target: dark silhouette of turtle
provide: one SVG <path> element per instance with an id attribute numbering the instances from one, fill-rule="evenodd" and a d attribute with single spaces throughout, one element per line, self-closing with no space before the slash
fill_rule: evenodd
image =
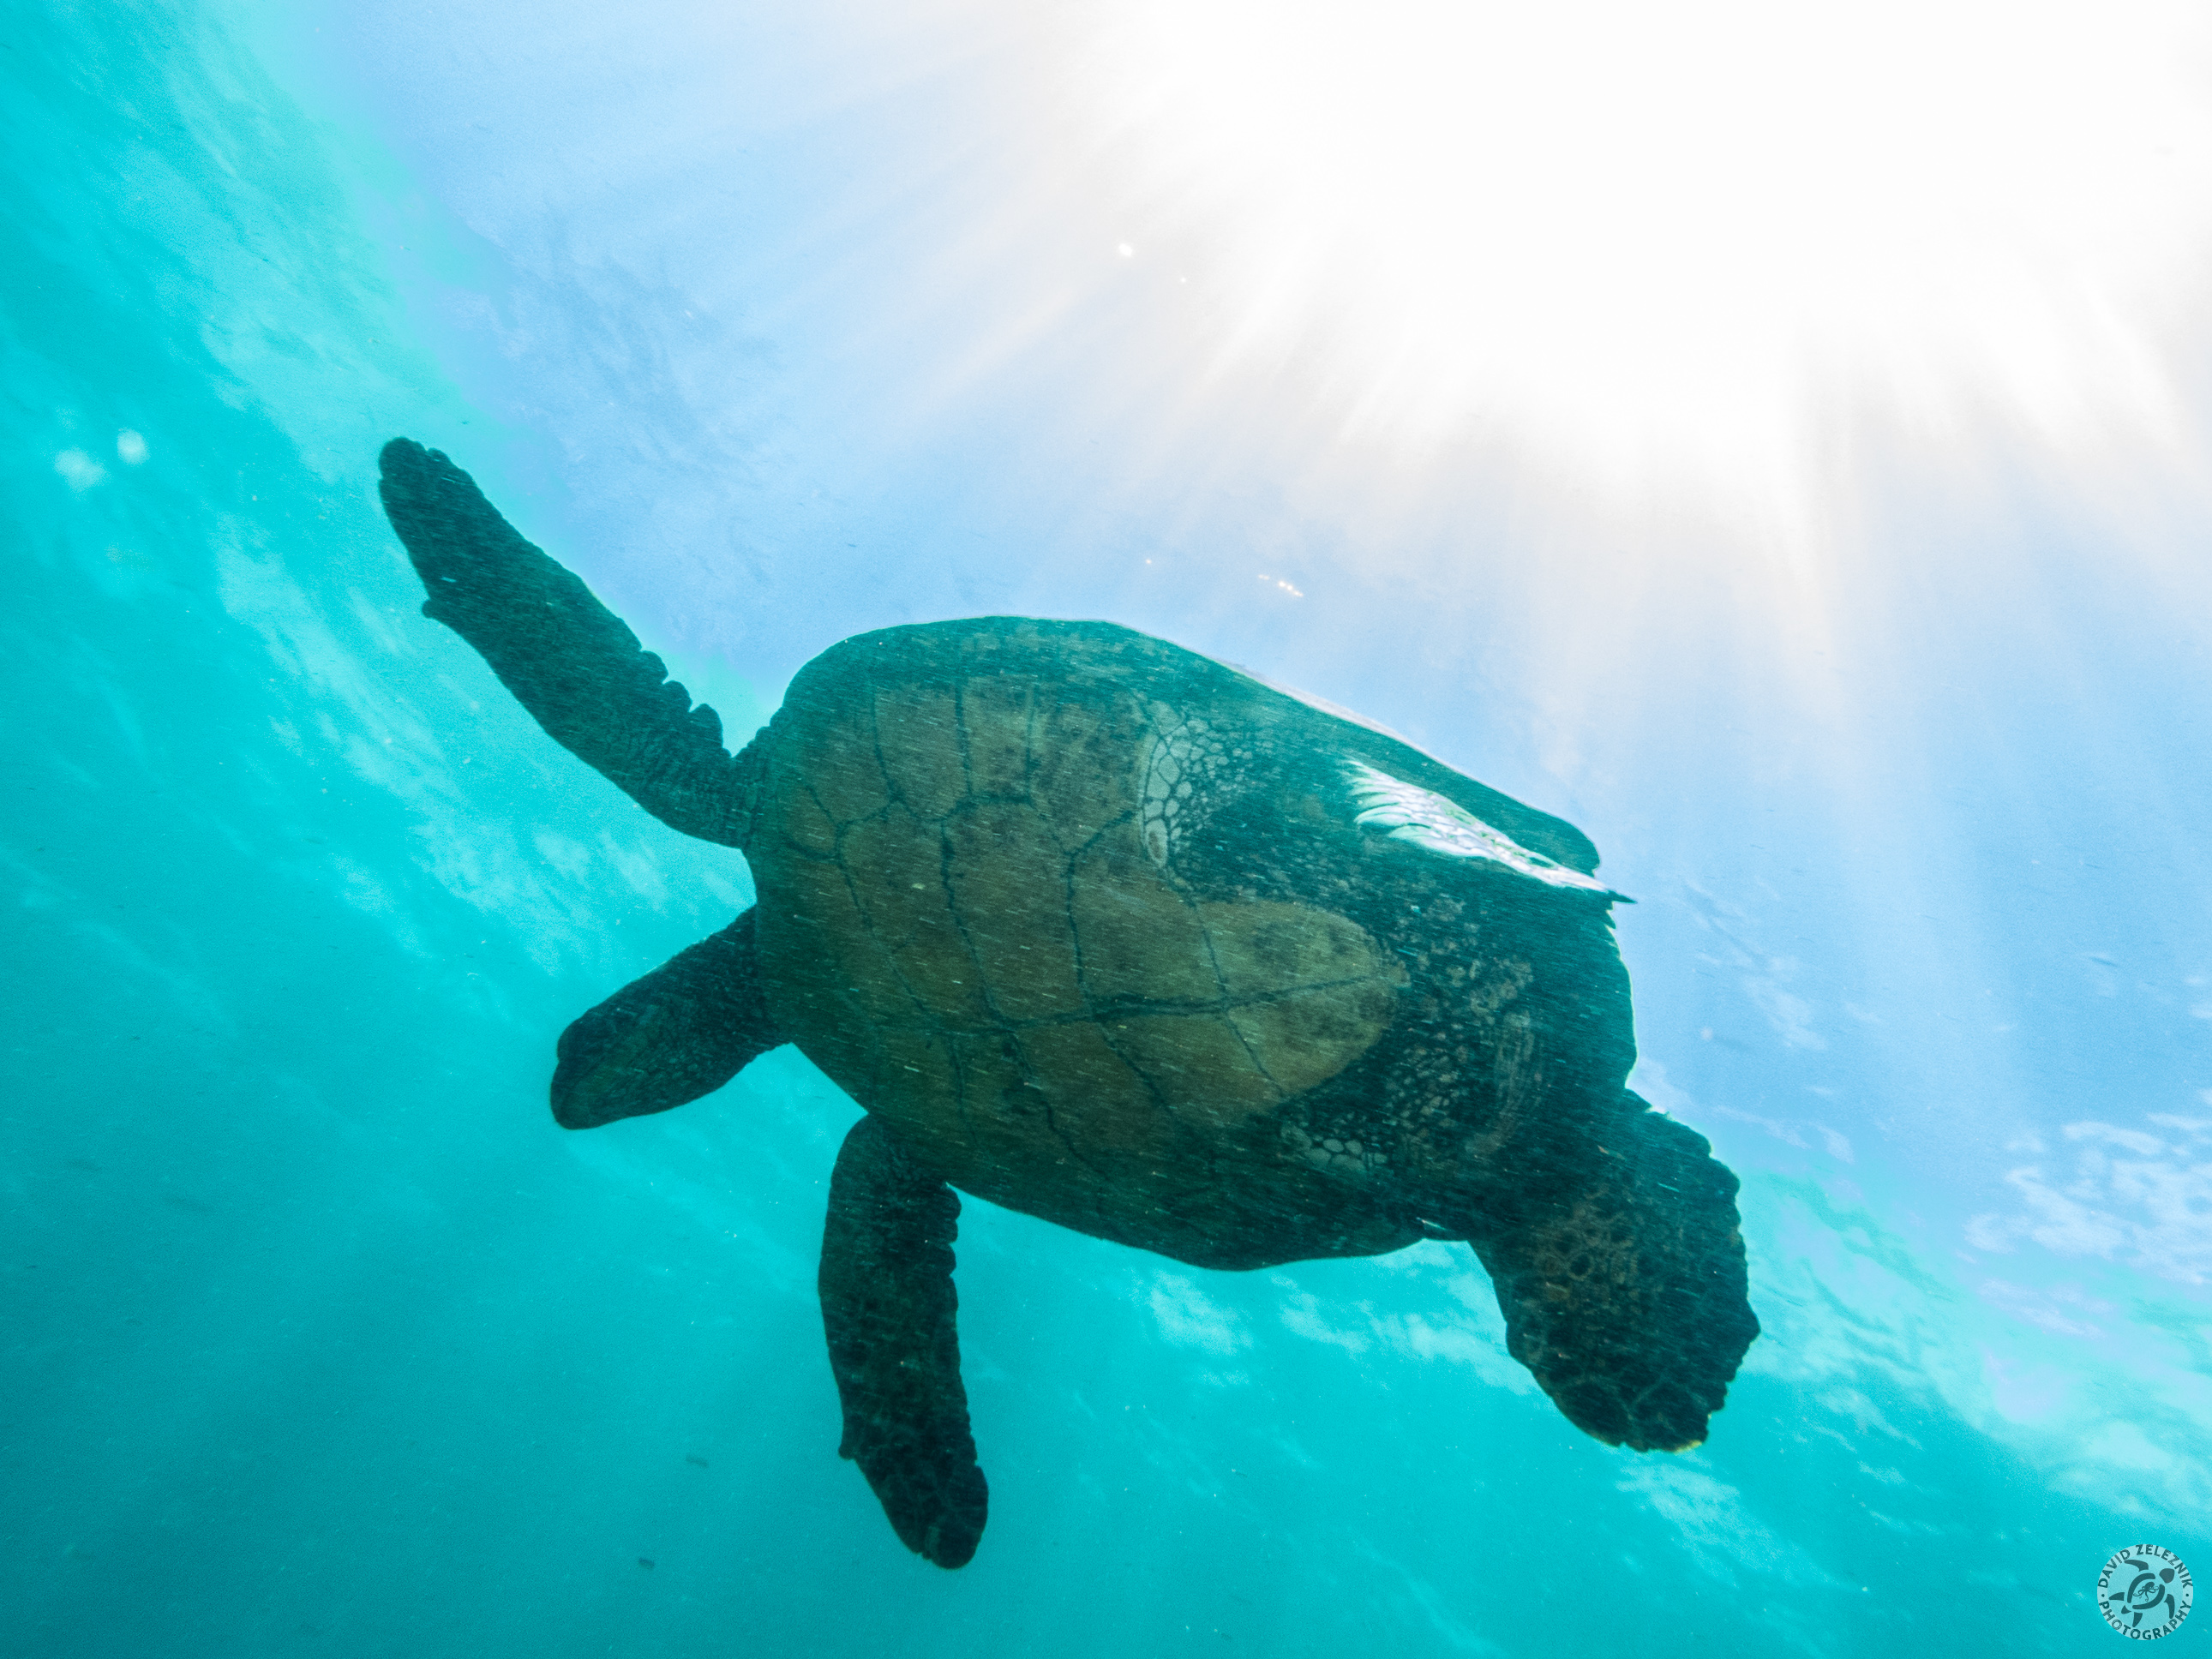
<path id="1" fill-rule="evenodd" d="M 841 1453 L 858 1462 L 903 1541 L 941 1566 L 962 1565 L 979 1542 L 987 1507 L 958 1369 L 951 1251 L 960 1189 L 1079 1231 L 1215 1269 L 1389 1252 L 1428 1237 L 1469 1242 L 1495 1281 L 1511 1350 L 1575 1424 L 1608 1443 L 1675 1450 L 1698 1443 L 1753 1335 L 1732 1176 L 1698 1136 L 1625 1090 L 1634 1054 L 1628 990 L 1592 845 L 1573 828 L 1474 782 L 1378 729 L 1152 637 L 1111 624 L 994 617 L 888 629 L 843 641 L 804 667 L 769 726 L 732 757 L 719 726 L 578 579 L 514 532 L 446 456 L 401 439 L 383 451 L 382 501 L 430 593 L 424 613 L 461 633 L 548 732 L 673 828 L 743 851 L 757 884 L 757 907 L 579 1018 L 561 1038 L 551 1098 L 560 1123 L 583 1129 L 697 1099 L 773 1046 L 792 1042 L 866 1109 L 836 1161 L 820 1273 L 821 1303 L 846 1425 Z"/>

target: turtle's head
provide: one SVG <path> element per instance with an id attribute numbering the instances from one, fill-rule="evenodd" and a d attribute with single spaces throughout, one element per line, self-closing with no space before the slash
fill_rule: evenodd
<path id="1" fill-rule="evenodd" d="M 1759 1326 L 1747 1302 L 1745 1259 L 1735 1199 L 1739 1183 L 1693 1131 L 1647 1109 L 1607 1127 L 1605 1144 L 1586 1148 L 1580 1170 L 1560 1170 L 1557 1188 L 1509 1222 L 1492 1221 L 1469 1230 L 1497 1290 L 1511 1355 L 1526 1365 L 1565 1416 L 1599 1440 L 1638 1450 L 1683 1450 L 1700 1443 Z"/>

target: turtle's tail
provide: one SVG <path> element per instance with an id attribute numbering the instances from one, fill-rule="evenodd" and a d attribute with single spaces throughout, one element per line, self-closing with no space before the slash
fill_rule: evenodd
<path id="1" fill-rule="evenodd" d="M 517 533 L 487 501 L 471 477 L 439 452 L 401 437 L 385 446 L 380 491 L 386 514 L 430 593 L 423 613 L 461 634 L 548 733 L 672 827 L 702 839 L 742 848 L 750 832 L 759 773 L 753 750 L 734 757 L 723 745 L 720 716 L 667 678 L 665 665 L 570 572 Z"/>

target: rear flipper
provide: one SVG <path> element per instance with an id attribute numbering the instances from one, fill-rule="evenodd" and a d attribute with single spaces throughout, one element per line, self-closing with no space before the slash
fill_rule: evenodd
<path id="1" fill-rule="evenodd" d="M 564 1128 L 580 1129 L 679 1106 L 721 1087 L 753 1058 L 784 1042 L 769 1015 L 755 953 L 755 911 L 748 909 L 730 926 L 623 988 L 574 1022 L 561 1036 L 551 1091 L 553 1114 Z"/>
<path id="2" fill-rule="evenodd" d="M 913 1162 L 887 1125 L 866 1116 L 851 1129 L 838 1156 L 831 1186 L 818 1285 L 830 1358 L 842 1400 L 844 1424 L 840 1455 L 858 1462 L 899 1537 L 908 1547 L 944 1568 L 959 1568 L 973 1556 L 985 1526 L 988 1492 L 975 1455 L 959 1367 L 953 1270 L 958 1199 L 948 1185 Z"/>
<path id="3" fill-rule="evenodd" d="M 1656 1112 L 1639 1110 L 1608 1127 L 1591 1176 L 1574 1199 L 1513 1228 L 1471 1228 L 1471 1237 L 1492 1277 L 1507 1325 L 1508 1346 L 1574 1424 L 1605 1442 L 1642 1450 L 1682 1450 L 1700 1443 L 1759 1326 L 1748 1305 L 1746 1264 L 1735 1200 L 1739 1183 L 1696 1133 Z"/>
<path id="4" fill-rule="evenodd" d="M 397 438 L 382 451 L 380 494 L 386 513 L 429 592 L 423 613 L 461 633 L 545 731 L 672 827 L 704 840 L 742 847 L 750 824 L 753 790 L 750 769 L 724 748 L 719 716 L 666 677 L 665 665 L 571 573 L 516 532 L 444 453 Z"/>

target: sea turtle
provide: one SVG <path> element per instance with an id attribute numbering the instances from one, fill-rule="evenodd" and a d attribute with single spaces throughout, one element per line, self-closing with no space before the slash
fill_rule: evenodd
<path id="1" fill-rule="evenodd" d="M 733 757 L 719 725 L 575 576 L 520 537 L 443 454 L 398 439 L 382 452 L 382 501 L 430 594 L 424 613 L 461 633 L 544 729 L 668 825 L 743 852 L 757 886 L 757 907 L 577 1019 L 560 1039 L 552 1110 L 571 1129 L 672 1108 L 717 1089 L 761 1052 L 791 1042 L 864 1107 L 833 1172 L 819 1284 L 844 1439 L 905 1543 L 947 1568 L 972 1557 L 987 1512 L 959 1370 L 951 1273 L 958 1189 L 1086 1233 L 1218 1270 L 1389 1252 L 1426 1237 L 1468 1241 L 1494 1280 L 1510 1348 L 1573 1423 L 1607 1443 L 1658 1450 L 1698 1444 L 1754 1334 L 1732 1176 L 1698 1135 L 1625 1089 L 1633 1053 L 1629 993 L 1593 845 L 1572 827 L 1473 781 L 1371 724 L 1152 636 L 1105 623 L 989 617 L 884 629 L 842 641 L 802 668 L 769 725 Z"/>

